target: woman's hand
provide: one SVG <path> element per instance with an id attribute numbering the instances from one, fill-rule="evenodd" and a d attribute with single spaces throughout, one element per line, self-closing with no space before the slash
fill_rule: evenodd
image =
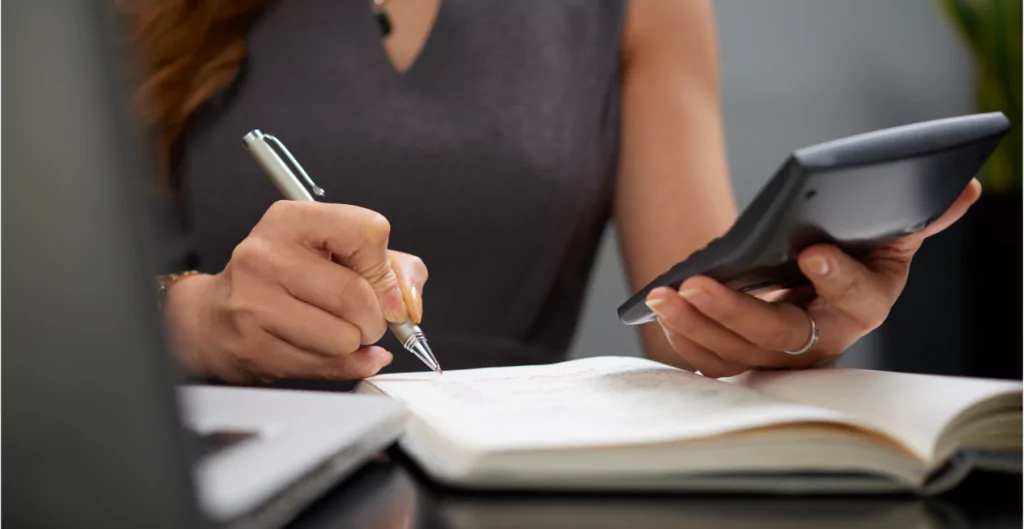
<path id="1" fill-rule="evenodd" d="M 730 376 L 752 369 L 770 367 L 805 368 L 821 360 L 837 356 L 858 339 L 879 326 L 904 288 L 912 258 L 926 238 L 942 231 L 959 219 L 981 195 L 981 185 L 974 179 L 948 210 L 938 219 L 922 231 L 902 238 L 869 254 L 863 262 L 856 260 L 830 245 L 820 245 L 808 248 L 799 255 L 799 268 L 813 284 L 815 293 L 803 307 L 784 301 L 772 303 L 734 291 L 707 277 L 693 277 L 684 282 L 677 291 L 665 287 L 652 290 L 647 299 L 673 349 L 704 375 L 714 377 Z M 799 350 L 809 343 L 811 329 L 808 314 L 818 323 L 820 339 L 815 347 L 803 355 L 786 354 L 784 350 Z"/>
<path id="2" fill-rule="evenodd" d="M 165 309 L 175 353 L 192 374 L 235 382 L 266 381 L 282 378 L 356 379 L 373 375 L 393 360 L 390 352 L 372 345 L 384 335 L 387 321 L 420 320 L 422 313 L 421 293 L 428 273 L 419 257 L 387 250 L 390 225 L 379 213 L 353 206 L 308 202 L 280 201 L 271 206 L 247 238 L 237 246 L 224 270 L 216 275 L 188 276 L 168 290 Z"/>

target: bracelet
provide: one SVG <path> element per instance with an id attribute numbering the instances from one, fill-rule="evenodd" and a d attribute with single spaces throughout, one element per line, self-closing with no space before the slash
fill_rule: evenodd
<path id="1" fill-rule="evenodd" d="M 156 276 L 157 288 L 157 303 L 161 310 L 163 310 L 165 300 L 167 291 L 169 288 L 182 279 L 189 276 L 202 273 L 193 269 L 188 271 Z"/>

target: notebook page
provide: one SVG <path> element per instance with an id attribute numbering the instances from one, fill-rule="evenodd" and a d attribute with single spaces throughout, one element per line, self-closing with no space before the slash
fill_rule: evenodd
<path id="1" fill-rule="evenodd" d="M 829 410 L 771 399 L 748 389 L 705 378 L 649 360 L 626 357 L 598 357 L 547 365 L 447 371 L 442 375 L 431 373 L 406 373 L 371 376 L 366 382 L 409 406 L 413 414 L 460 445 L 490 450 L 598 446 L 671 441 L 712 435 L 773 424 L 812 421 L 844 421 L 844 416 Z"/>
<path id="2" fill-rule="evenodd" d="M 732 383 L 792 402 L 819 406 L 849 414 L 878 429 L 900 439 L 926 461 L 933 457 L 934 445 L 942 431 L 955 416 L 975 403 L 1003 394 L 1020 394 L 1022 386 L 1019 382 L 835 368 L 798 371 L 779 371 L 753 372 L 727 379 Z"/>

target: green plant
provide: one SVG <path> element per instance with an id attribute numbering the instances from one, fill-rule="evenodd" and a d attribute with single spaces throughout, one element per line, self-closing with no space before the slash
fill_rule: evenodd
<path id="1" fill-rule="evenodd" d="M 1022 14 L 1021 0 L 938 0 L 942 11 L 969 47 L 975 59 L 975 105 L 979 111 L 1002 111 L 1011 121 L 1011 131 L 983 169 L 980 177 L 987 192 L 1020 194 L 1022 187 L 1021 161 L 1022 157 L 1021 112 Z"/>

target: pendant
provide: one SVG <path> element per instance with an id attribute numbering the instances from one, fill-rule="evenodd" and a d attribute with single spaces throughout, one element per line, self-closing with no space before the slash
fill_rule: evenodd
<path id="1" fill-rule="evenodd" d="M 392 30 L 392 27 L 390 19 L 386 11 L 382 9 L 374 11 L 374 17 L 380 29 L 382 36 L 388 36 Z"/>

